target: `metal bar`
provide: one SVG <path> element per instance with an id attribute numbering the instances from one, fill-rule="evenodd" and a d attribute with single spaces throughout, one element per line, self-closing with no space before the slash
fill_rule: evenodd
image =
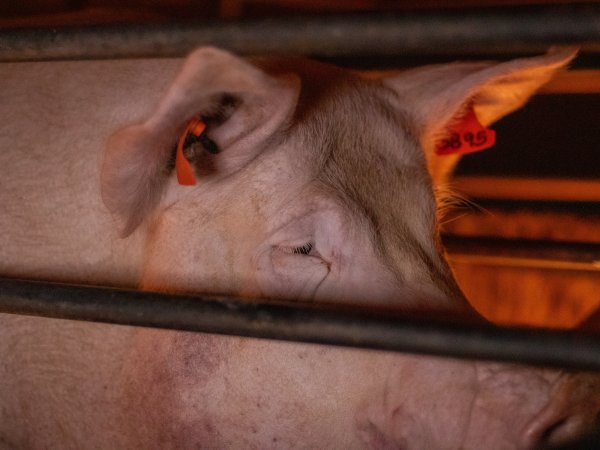
<path id="1" fill-rule="evenodd" d="M 595 179 L 575 178 L 508 176 L 461 175 L 452 178 L 453 189 L 459 192 L 467 194 L 471 198 L 524 200 L 529 201 L 595 202 L 600 202 L 600 179 Z M 599 94 L 600 92 L 600 71 L 596 71 L 595 76 Z"/>
<path id="2" fill-rule="evenodd" d="M 17 29 L 0 31 L 0 61 L 127 58 L 132 57 L 180 57 L 199 45 L 214 45 L 243 54 L 274 53 L 298 54 L 316 57 L 377 56 L 403 57 L 407 56 L 472 54 L 516 54 L 544 52 L 550 45 L 577 44 L 586 52 L 600 52 L 600 4 L 576 5 L 551 5 L 521 8 L 494 8 L 463 10 L 332 15 L 302 18 L 298 17 L 174 24 L 156 24 L 35 29 Z"/>
<path id="3" fill-rule="evenodd" d="M 600 244 L 594 243 L 560 242 L 541 240 L 517 239 L 505 239 L 482 237 L 463 237 L 455 235 L 443 235 L 444 246 L 449 252 L 448 258 L 452 261 L 473 264 L 496 266 L 578 271 L 587 272 L 600 272 Z"/>
<path id="4" fill-rule="evenodd" d="M 458 323 L 449 319 L 402 316 L 388 312 L 386 314 L 302 304 L 286 304 L 211 297 L 176 296 L 157 293 L 6 279 L 0 279 L 0 312 L 89 321 L 283 340 L 392 351 L 420 353 L 465 358 L 487 359 L 575 369 L 600 370 L 600 336 L 566 331 L 537 330 L 520 328 L 505 329 L 479 324 Z"/>

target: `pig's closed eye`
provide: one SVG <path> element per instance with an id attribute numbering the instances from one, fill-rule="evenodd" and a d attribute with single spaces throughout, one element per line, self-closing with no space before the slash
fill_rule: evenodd
<path id="1" fill-rule="evenodd" d="M 314 242 L 308 241 L 302 245 L 297 246 L 291 245 L 282 245 L 277 248 L 280 251 L 286 254 L 292 255 L 320 257 L 319 253 L 316 249 Z"/>
<path id="2" fill-rule="evenodd" d="M 290 236 L 289 230 L 285 230 L 285 234 L 293 239 L 281 239 L 282 235 L 272 238 L 271 243 L 258 254 L 256 259 L 257 265 L 257 282 L 263 296 L 273 298 L 295 300 L 310 300 L 314 299 L 317 289 L 330 273 L 331 269 L 331 263 L 323 258 L 323 254 L 319 250 L 319 242 L 309 233 L 302 232 L 303 237 L 298 238 L 298 234 Z"/>
<path id="3" fill-rule="evenodd" d="M 295 254 L 309 255 L 313 249 L 315 245 L 311 242 L 309 242 L 304 245 L 299 247 L 297 247 L 293 248 L 292 253 Z"/>

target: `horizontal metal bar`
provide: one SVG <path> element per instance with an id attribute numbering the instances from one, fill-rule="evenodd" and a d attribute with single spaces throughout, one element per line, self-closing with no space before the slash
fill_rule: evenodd
<path id="1" fill-rule="evenodd" d="M 600 202 L 600 179 L 554 178 L 505 176 L 483 176 L 479 175 L 469 176 L 462 175 L 452 178 L 452 186 L 456 191 L 467 194 L 470 198 L 503 199 L 538 201 L 589 202 Z M 598 85 L 598 93 L 600 93 L 600 71 L 596 71 L 594 76 Z"/>
<path id="2" fill-rule="evenodd" d="M 0 312 L 120 324 L 303 342 L 391 351 L 420 353 L 465 358 L 487 359 L 575 369 L 600 370 L 600 335 L 586 334 L 569 331 L 536 330 L 520 328 L 500 328 L 485 324 L 459 323 L 447 318 L 428 318 L 362 310 L 353 310 L 295 303 L 273 303 L 213 297 L 178 296 L 147 292 L 7 279 L 0 279 Z"/>
<path id="3" fill-rule="evenodd" d="M 596 4 L 580 5 L 551 5 L 522 8 L 496 8 L 419 12 L 406 12 L 276 18 L 234 21 L 216 21 L 196 23 L 128 25 L 40 29 L 17 29 L 0 31 L 0 61 L 125 58 L 130 57 L 163 57 L 182 56 L 199 45 L 214 45 L 243 54 L 279 53 L 308 55 L 316 57 L 383 56 L 401 57 L 406 56 L 473 54 L 516 54 L 544 52 L 550 45 L 577 44 L 586 52 L 600 52 L 600 5 Z"/>
<path id="4" fill-rule="evenodd" d="M 594 243 L 559 242 L 542 240 L 463 237 L 455 235 L 443 235 L 444 246 L 448 250 L 450 261 L 463 263 L 496 266 L 578 271 L 591 272 L 600 272 L 600 244 Z"/>

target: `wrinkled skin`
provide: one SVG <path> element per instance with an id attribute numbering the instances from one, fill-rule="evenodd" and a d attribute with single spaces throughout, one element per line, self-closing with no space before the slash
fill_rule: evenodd
<path id="1" fill-rule="evenodd" d="M 2 204 L 8 210 L 1 219 L 1 273 L 12 276 L 123 285 L 170 292 L 202 292 L 282 299 L 381 305 L 407 310 L 431 310 L 475 316 L 455 284 L 438 245 L 435 201 L 428 169 L 438 183 L 456 162 L 452 158 L 441 162 L 431 153 L 432 142 L 473 98 L 481 121 L 488 124 L 519 106 L 554 70 L 570 60 L 570 54 L 552 55 L 495 66 L 475 64 L 425 70 L 383 81 L 367 82 L 326 66 L 287 60 L 258 60 L 256 66 L 215 49 L 199 50 L 186 61 L 156 61 L 43 64 L 43 78 L 28 65 L 12 65 L 0 72 L 13 106 L 10 115 L 3 107 Z M 577 435 L 596 419 L 600 402 L 598 377 L 494 364 L 233 337 L 77 323 L 0 315 L 0 448 L 198 448 L 518 449 L 562 441 Z M 208 134 L 222 150 L 217 156 L 199 155 L 195 163 L 199 181 L 195 187 L 179 186 L 170 167 L 171 149 L 186 120 L 198 112 L 208 119 Z M 43 141 L 28 131 L 23 119 L 41 118 L 46 125 Z M 219 104 L 225 92 L 237 100 L 232 111 Z M 127 239 L 115 236 L 113 218 Z"/>

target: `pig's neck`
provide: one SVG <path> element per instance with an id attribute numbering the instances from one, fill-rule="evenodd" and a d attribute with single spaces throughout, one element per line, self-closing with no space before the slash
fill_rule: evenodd
<path id="1" fill-rule="evenodd" d="M 143 230 L 125 240 L 119 238 L 111 218 L 101 202 L 99 178 L 103 149 L 107 139 L 116 129 L 131 121 L 141 120 L 173 76 L 176 63 L 144 61 L 124 62 L 23 63 L 4 66 L 0 79 L 4 91 L 0 113 L 0 276 L 130 286 L 137 283 L 143 240 Z M 47 125 L 44 129 L 36 129 L 36 119 Z"/>
<path id="2" fill-rule="evenodd" d="M 0 193 L 3 212 L 0 218 L 0 270 L 1 276 L 85 283 L 97 283 L 128 286 L 135 282 L 137 275 L 135 266 L 141 242 L 141 236 L 126 240 L 119 239 L 111 223 L 112 219 L 104 209 L 98 194 L 99 190 L 94 158 L 84 159 L 73 157 L 71 148 L 65 148 L 58 152 L 42 154 L 36 157 L 36 168 L 26 163 L 0 166 L 0 176 L 6 185 Z"/>

